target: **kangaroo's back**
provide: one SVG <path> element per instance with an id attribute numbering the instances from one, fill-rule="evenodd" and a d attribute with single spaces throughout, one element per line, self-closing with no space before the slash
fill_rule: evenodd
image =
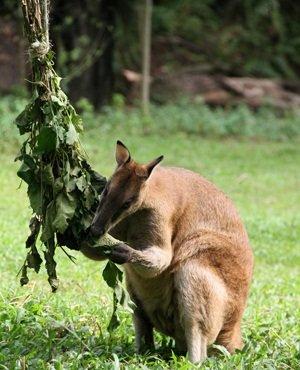
<path id="1" fill-rule="evenodd" d="M 246 283 L 241 286 L 241 292 L 246 298 L 252 274 L 253 266 L 253 257 L 246 230 L 240 217 L 231 199 L 208 180 L 193 172 L 182 168 L 158 166 L 154 172 L 149 185 L 149 197 L 146 201 L 161 218 L 165 218 L 164 223 L 169 225 L 172 242 L 173 252 L 172 264 L 174 269 L 187 260 L 196 256 L 202 259 L 203 264 L 213 267 L 218 266 L 218 273 L 232 291 L 236 291 L 236 286 L 241 279 Z"/>
<path id="2" fill-rule="evenodd" d="M 247 234 L 239 215 L 232 201 L 220 190 L 213 184 L 199 175 L 191 171 L 182 168 L 157 166 L 149 181 L 146 195 L 143 206 L 157 212 L 162 217 L 167 221 L 172 229 L 172 239 L 175 244 L 180 244 L 185 238 L 190 237 L 202 230 L 210 231 L 228 235 L 231 239 L 243 243 L 248 243 L 248 239 Z"/>

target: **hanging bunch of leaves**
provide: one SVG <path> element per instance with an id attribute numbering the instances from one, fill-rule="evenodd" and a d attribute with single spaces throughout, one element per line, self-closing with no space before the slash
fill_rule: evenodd
<path id="1" fill-rule="evenodd" d="M 21 279 L 21 285 L 27 284 L 29 279 L 27 273 L 28 267 L 39 272 L 44 257 L 49 282 L 53 291 L 57 290 L 58 284 L 54 256 L 57 248 L 61 247 L 70 258 L 72 258 L 63 247 L 79 250 L 84 243 L 102 250 L 104 255 L 109 253 L 111 247 L 121 242 L 107 235 L 99 240 L 88 239 L 88 231 L 97 207 L 99 196 L 106 185 L 106 179 L 93 170 L 87 161 L 79 140 L 79 135 L 83 128 L 81 120 L 66 96 L 60 87 L 60 79 L 53 67 L 53 55 L 49 45 L 47 0 L 21 0 L 26 34 L 30 45 L 30 54 L 32 65 L 32 82 L 34 89 L 33 99 L 16 119 L 16 124 L 21 135 L 26 136 L 17 159 L 22 162 L 17 174 L 28 186 L 28 195 L 33 214 L 29 224 L 30 234 L 26 242 L 26 247 L 28 251 L 22 270 Z M 110 260 L 103 272 L 104 278 L 110 287 L 114 289 L 114 314 L 111 324 L 111 328 L 117 323 L 116 308 L 118 303 L 124 304 L 126 300 L 125 292 L 119 283 L 122 279 L 122 271 L 115 265 Z"/>

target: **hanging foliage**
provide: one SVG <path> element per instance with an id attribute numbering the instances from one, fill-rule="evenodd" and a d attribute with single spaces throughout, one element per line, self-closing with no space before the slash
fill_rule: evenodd
<path id="1" fill-rule="evenodd" d="M 49 281 L 52 291 L 56 291 L 58 284 L 56 269 L 56 263 L 54 259 L 56 249 L 60 246 L 71 259 L 75 258 L 67 253 L 64 247 L 79 250 L 84 243 L 92 247 L 100 247 L 104 255 L 109 255 L 112 246 L 117 245 L 119 241 L 107 235 L 99 240 L 94 240 L 88 237 L 88 231 L 97 207 L 99 197 L 106 183 L 106 179 L 92 169 L 87 160 L 79 141 L 79 135 L 83 129 L 81 120 L 77 113 L 60 87 L 60 79 L 53 67 L 53 54 L 50 50 L 48 36 L 48 23 L 47 0 L 22 0 L 22 7 L 24 18 L 25 30 L 30 46 L 30 54 L 32 65 L 32 82 L 34 89 L 33 99 L 16 119 L 16 124 L 21 135 L 26 136 L 17 159 L 22 162 L 17 174 L 28 186 L 27 192 L 33 213 L 29 226 L 30 234 L 26 242 L 27 256 L 21 271 L 21 285 L 27 284 L 29 280 L 27 273 L 28 267 L 38 272 L 44 259 Z M 122 280 L 122 271 L 109 260 L 104 270 L 103 276 L 108 285 L 114 289 L 114 313 L 109 327 L 114 328 L 118 322 L 116 308 L 118 303 L 124 304 L 128 301 L 124 290 L 120 284 Z"/>

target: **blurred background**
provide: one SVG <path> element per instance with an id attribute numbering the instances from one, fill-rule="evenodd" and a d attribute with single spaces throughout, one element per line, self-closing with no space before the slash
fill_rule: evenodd
<path id="1" fill-rule="evenodd" d="M 51 5 L 51 41 L 56 54 L 55 63 L 65 91 L 79 110 L 85 113 L 110 112 L 105 121 L 114 123 L 116 119 L 130 120 L 129 127 L 140 125 L 136 122 L 139 118 L 143 131 L 151 131 L 151 124 L 164 130 L 177 130 L 214 136 L 235 135 L 276 139 L 295 138 L 300 131 L 297 115 L 300 105 L 300 2 L 289 0 L 142 0 L 52 0 Z M 18 104 L 15 97 L 26 97 L 30 88 L 30 66 L 28 62 L 28 46 L 23 39 L 22 16 L 18 0 L 0 0 L 0 92 L 2 96 L 14 95 L 14 104 Z M 126 113 L 126 117 L 112 116 L 117 110 Z M 140 116 L 139 106 L 148 117 Z M 91 120 L 87 116 L 87 126 Z M 224 114 L 228 119 L 222 121 Z M 112 113 L 108 107 L 114 108 Z"/>

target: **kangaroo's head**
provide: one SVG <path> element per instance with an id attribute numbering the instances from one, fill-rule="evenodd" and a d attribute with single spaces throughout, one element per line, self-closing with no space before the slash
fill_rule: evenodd
<path id="1" fill-rule="evenodd" d="M 117 141 L 116 148 L 116 158 L 117 166 L 115 171 L 107 183 L 101 195 L 98 207 L 93 221 L 91 227 L 91 234 L 96 237 L 100 237 L 107 232 L 124 218 L 138 210 L 141 206 L 144 198 L 146 185 L 147 181 L 156 165 L 164 158 L 161 156 L 147 164 L 141 165 L 132 160 L 129 151 L 122 142 Z"/>

